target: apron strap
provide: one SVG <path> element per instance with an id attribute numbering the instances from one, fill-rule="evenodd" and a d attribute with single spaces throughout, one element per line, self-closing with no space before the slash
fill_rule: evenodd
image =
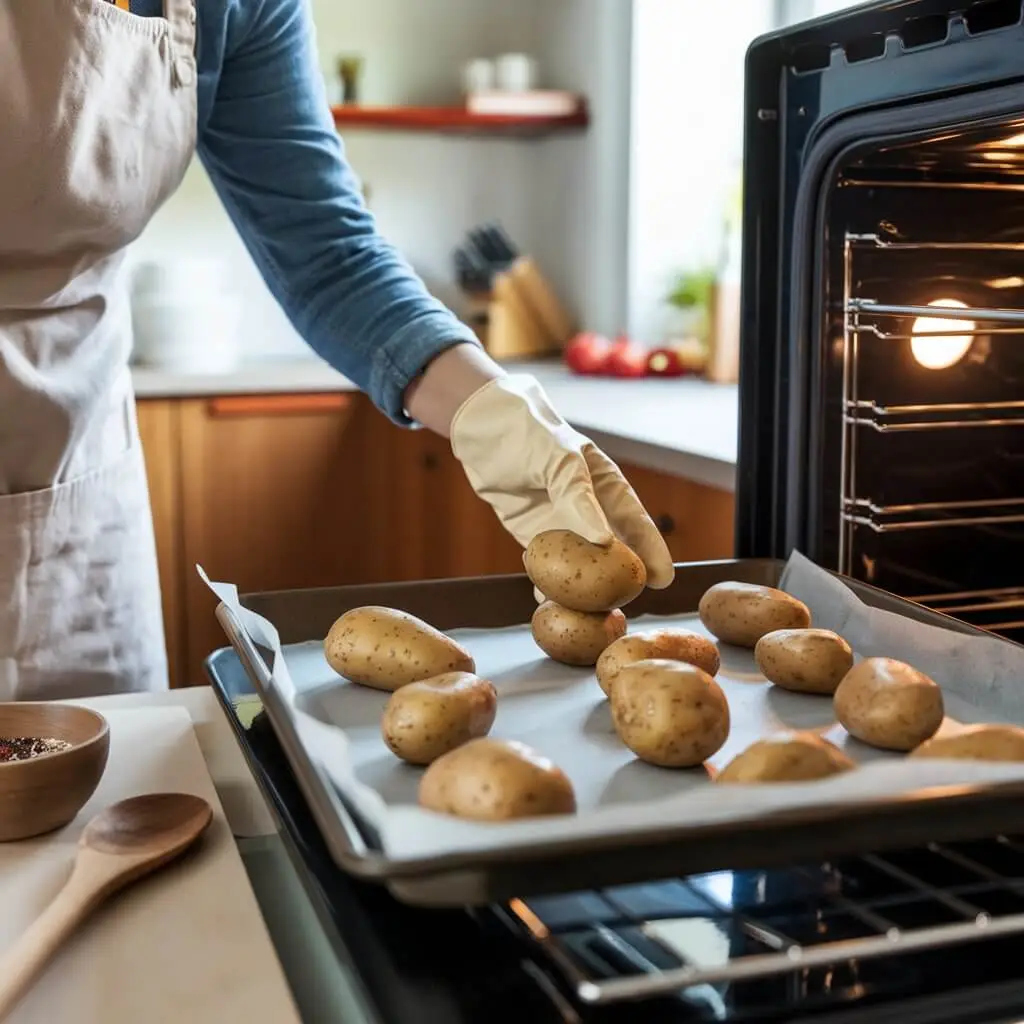
<path id="1" fill-rule="evenodd" d="M 173 83 L 175 87 L 186 88 L 194 85 L 197 75 L 195 56 L 196 30 L 196 0 L 164 0 L 164 15 L 170 26 L 169 40 L 171 48 Z"/>

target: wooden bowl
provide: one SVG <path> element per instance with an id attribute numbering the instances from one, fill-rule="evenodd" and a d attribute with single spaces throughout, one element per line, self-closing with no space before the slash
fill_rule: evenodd
<path id="1" fill-rule="evenodd" d="M 43 754 L 20 761 L 0 761 L 0 843 L 41 835 L 64 826 L 72 820 L 94 793 L 105 770 L 109 751 L 109 727 L 106 719 L 95 711 L 68 704 L 40 702 L 36 703 L 0 703 L 0 740 L 21 737 L 57 739 L 73 744 L 66 750 Z"/>

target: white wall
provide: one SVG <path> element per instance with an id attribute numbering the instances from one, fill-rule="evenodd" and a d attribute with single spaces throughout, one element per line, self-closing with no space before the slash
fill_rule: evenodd
<path id="1" fill-rule="evenodd" d="M 750 41 L 773 26 L 775 15 L 774 0 L 732 0 L 726 13 L 724 5 L 683 3 L 678 0 L 633 0 L 631 129 L 630 148 L 628 309 L 630 332 L 639 339 L 654 344 L 664 338 L 666 310 L 663 299 L 675 273 L 704 265 L 718 257 L 727 205 L 741 173 L 744 56 Z"/>
<path id="2" fill-rule="evenodd" d="M 864 0 L 805 0 L 779 0 L 781 19 L 782 24 L 789 25 L 802 21 L 836 12 L 837 11 L 860 5 Z"/>
<path id="3" fill-rule="evenodd" d="M 530 188 L 536 190 L 538 222 L 533 233 L 541 266 L 550 274 L 560 294 L 587 328 L 614 335 L 627 327 L 629 147 L 632 0 L 548 0 L 540 24 L 538 51 L 553 86 L 577 90 L 589 98 L 592 124 L 585 135 L 549 139 L 527 154 L 531 162 Z"/>
<path id="4" fill-rule="evenodd" d="M 445 104 L 459 102 L 460 70 L 467 59 L 520 49 L 537 55 L 545 84 L 579 90 L 591 99 L 594 126 L 583 134 L 543 141 L 477 139 L 408 133 L 350 132 L 344 136 L 349 159 L 369 189 L 371 206 L 384 233 L 400 248 L 438 296 L 459 309 L 460 297 L 453 283 L 451 252 L 468 228 L 488 219 L 500 219 L 523 249 L 534 253 L 566 302 L 587 323 L 607 331 L 620 330 L 625 316 L 627 148 L 630 0 L 430 0 L 429 4 L 394 0 L 313 0 L 321 65 L 330 87 L 335 85 L 337 57 L 351 52 L 363 55 L 365 63 L 361 101 L 368 104 Z M 265 290 L 199 165 L 192 168 L 182 189 L 160 213 L 136 247 L 135 258 L 171 252 L 217 254 L 230 261 L 233 279 L 246 298 L 243 331 L 252 357 L 303 354 L 307 351 Z"/>

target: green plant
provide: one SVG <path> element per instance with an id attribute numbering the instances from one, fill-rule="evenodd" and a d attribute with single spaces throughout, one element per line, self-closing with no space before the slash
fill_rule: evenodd
<path id="1" fill-rule="evenodd" d="M 716 279 L 716 271 L 712 268 L 705 268 L 700 270 L 680 273 L 675 279 L 667 296 L 667 301 L 670 305 L 680 309 L 708 309 Z"/>

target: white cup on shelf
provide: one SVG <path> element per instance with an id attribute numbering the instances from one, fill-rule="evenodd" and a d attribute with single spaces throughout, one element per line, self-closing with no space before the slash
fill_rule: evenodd
<path id="1" fill-rule="evenodd" d="M 495 62 L 496 87 L 502 91 L 519 93 L 532 91 L 536 86 L 537 78 L 537 62 L 527 54 L 517 53 L 507 53 L 498 57 Z"/>

